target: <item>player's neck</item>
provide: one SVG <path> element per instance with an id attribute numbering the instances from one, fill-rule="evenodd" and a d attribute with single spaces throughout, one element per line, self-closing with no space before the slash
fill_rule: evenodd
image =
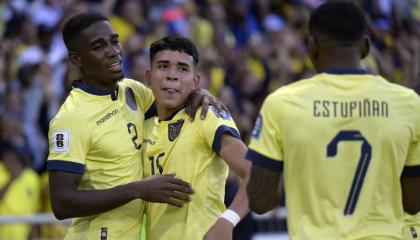
<path id="1" fill-rule="evenodd" d="M 319 58 L 317 69 L 319 72 L 323 72 L 328 70 L 355 69 L 359 69 L 361 68 L 360 61 L 360 56 L 351 55 L 351 54 L 346 55 L 342 53 L 341 54 L 337 53 L 339 54 L 328 54 L 320 55 Z"/>
<path id="2" fill-rule="evenodd" d="M 182 105 L 175 108 L 165 108 L 165 107 L 158 104 L 157 105 L 157 111 L 159 119 L 159 121 L 166 121 L 172 119 L 175 114 L 181 109 L 185 107 L 185 105 Z"/>
<path id="3" fill-rule="evenodd" d="M 118 88 L 118 81 L 109 83 L 110 84 L 105 84 L 97 81 L 86 79 L 88 78 L 83 78 L 81 82 L 90 88 L 96 90 L 112 92 L 113 91 Z"/>

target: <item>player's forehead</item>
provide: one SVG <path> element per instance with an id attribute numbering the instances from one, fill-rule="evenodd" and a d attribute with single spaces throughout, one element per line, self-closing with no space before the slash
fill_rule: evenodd
<path id="1" fill-rule="evenodd" d="M 100 39 L 106 39 L 118 37 L 118 34 L 114 31 L 109 22 L 104 20 L 105 21 L 99 21 L 91 25 L 82 31 L 81 32 L 80 36 L 80 40 L 82 44 L 89 44 Z"/>
<path id="2" fill-rule="evenodd" d="M 153 60 L 153 64 L 164 62 L 165 63 L 169 63 L 173 64 L 182 63 L 192 66 L 194 61 L 192 56 L 186 53 L 180 51 L 174 50 L 166 49 L 156 53 Z"/>

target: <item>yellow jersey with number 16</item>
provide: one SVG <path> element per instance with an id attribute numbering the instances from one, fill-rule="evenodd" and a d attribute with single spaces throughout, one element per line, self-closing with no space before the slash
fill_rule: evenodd
<path id="1" fill-rule="evenodd" d="M 202 120 L 196 119 L 191 123 L 183 108 L 167 121 L 159 121 L 157 117 L 146 120 L 145 125 L 144 156 L 144 171 L 145 177 L 157 174 L 163 174 L 176 173 L 176 177 L 190 183 L 195 191 L 190 202 L 179 208 L 165 204 L 153 203 L 147 203 L 146 211 L 147 217 L 147 240 L 157 240 L 161 239 L 170 240 L 191 240 L 202 239 L 207 230 L 213 225 L 225 209 L 224 201 L 225 185 L 228 172 L 228 167 L 224 160 L 218 155 L 220 148 L 221 139 L 223 134 L 229 134 L 239 139 L 239 133 L 229 113 L 219 113 L 211 106 L 206 118 Z"/>

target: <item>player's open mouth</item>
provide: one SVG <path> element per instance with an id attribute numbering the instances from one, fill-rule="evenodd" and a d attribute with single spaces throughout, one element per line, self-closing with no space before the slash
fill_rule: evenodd
<path id="1" fill-rule="evenodd" d="M 179 92 L 177 89 L 171 88 L 162 88 L 162 90 L 168 93 L 174 93 Z"/>
<path id="2" fill-rule="evenodd" d="M 116 62 L 110 65 L 108 65 L 108 69 L 114 72 L 118 72 L 122 71 L 122 68 L 121 61 L 117 61 L 119 62 Z"/>

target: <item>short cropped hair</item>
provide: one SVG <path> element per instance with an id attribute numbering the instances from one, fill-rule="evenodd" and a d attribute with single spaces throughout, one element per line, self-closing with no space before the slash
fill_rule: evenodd
<path id="1" fill-rule="evenodd" d="M 97 22 L 103 21 L 107 21 L 109 20 L 105 17 L 97 13 L 93 12 L 86 12 L 84 13 L 78 14 L 70 18 L 65 24 L 62 31 L 63 37 L 64 42 L 68 50 L 72 50 L 73 46 L 72 45 L 73 41 L 79 37 L 78 35 L 84 30 L 90 26 Z"/>
<path id="2" fill-rule="evenodd" d="M 335 1 L 328 1 L 320 6 L 312 12 L 309 22 L 309 32 L 314 34 L 318 33 L 336 41 L 349 43 L 357 41 L 362 39 L 366 31 L 366 23 L 364 14 L 360 7 L 352 1 L 337 0 Z"/>
<path id="3" fill-rule="evenodd" d="M 198 64 L 199 58 L 198 56 L 198 52 L 195 46 L 191 40 L 187 38 L 174 34 L 176 35 L 170 35 L 154 42 L 151 44 L 150 49 L 150 63 L 152 63 L 155 56 L 158 52 L 165 50 L 179 51 L 179 52 L 187 54 L 193 57 L 193 61 L 195 66 Z"/>

